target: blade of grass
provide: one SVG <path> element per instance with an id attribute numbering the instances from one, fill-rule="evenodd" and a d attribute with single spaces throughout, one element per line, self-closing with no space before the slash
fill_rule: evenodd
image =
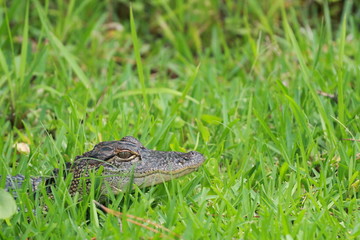
<path id="1" fill-rule="evenodd" d="M 9 67 L 6 61 L 6 59 L 3 52 L 1 48 L 0 49 L 0 64 L 2 68 L 5 73 L 8 84 L 9 89 L 10 93 L 10 101 L 12 109 L 15 109 L 15 93 L 14 84 L 12 83 L 11 74 L 9 70 Z"/>
<path id="2" fill-rule="evenodd" d="M 143 89 L 145 90 L 147 94 L 170 94 L 176 96 L 182 97 L 184 94 L 184 92 L 182 93 L 178 91 L 171 89 L 167 88 L 163 88 L 159 87 L 161 88 L 147 88 Z M 134 90 L 130 90 L 122 92 L 119 93 L 114 96 L 114 100 L 115 99 L 128 96 L 138 95 L 143 93 L 143 90 L 140 90 L 136 89 Z M 185 98 L 190 101 L 196 104 L 199 104 L 199 101 L 188 95 L 186 95 Z"/>
<path id="3" fill-rule="evenodd" d="M 338 74 L 338 79 L 337 83 L 338 89 L 338 119 L 341 123 L 345 124 L 345 115 L 344 94 L 344 75 L 343 66 L 345 42 L 346 34 L 346 22 L 347 16 L 345 15 L 342 20 L 341 29 L 340 40 L 339 45 L 340 49 L 339 53 Z M 339 128 L 341 129 L 342 137 L 346 136 L 345 132 L 343 128 Z"/>
<path id="4" fill-rule="evenodd" d="M 21 87 L 19 88 L 21 89 L 24 87 L 26 88 L 26 86 L 24 86 L 23 87 L 25 75 L 27 63 L 28 43 L 29 38 L 28 34 L 29 28 L 29 1 L 27 1 L 25 13 L 25 21 L 24 25 L 22 38 L 21 55 L 20 67 L 18 76 L 20 79 L 20 81 L 19 82 Z"/>
<path id="5" fill-rule="evenodd" d="M 103 211 L 111 215 L 118 217 L 125 216 L 127 221 L 128 221 L 137 225 L 145 228 L 156 233 L 160 233 L 160 231 L 159 231 L 154 228 L 144 225 L 142 222 L 146 223 L 155 227 L 161 229 L 166 232 L 176 237 L 181 237 L 169 229 L 148 219 L 146 219 L 132 215 L 128 214 L 123 214 L 122 212 L 116 211 L 106 207 L 95 200 L 93 200 L 93 203 Z"/>
<path id="6" fill-rule="evenodd" d="M 135 23 L 132 8 L 131 4 L 130 7 L 130 21 L 131 35 L 135 53 L 137 68 L 139 80 L 140 80 L 141 88 L 142 93 L 145 105 L 145 108 L 148 109 L 149 107 L 147 98 L 146 93 L 147 95 L 146 89 L 145 80 L 142 62 L 140 51 L 140 45 L 137 36 Z"/>

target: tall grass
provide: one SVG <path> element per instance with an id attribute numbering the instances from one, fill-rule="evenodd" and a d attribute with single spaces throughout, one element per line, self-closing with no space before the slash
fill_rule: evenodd
<path id="1" fill-rule="evenodd" d="M 249 1 L 240 3 L 229 1 L 160 1 L 149 3 L 135 1 L 130 5 L 123 1 L 39 1 L 14 0 L 1 4 L 0 33 L 0 125 L 0 175 L 48 176 L 54 168 L 62 169 L 78 155 L 91 149 L 97 142 L 118 139 L 127 135 L 135 136 L 151 149 L 185 151 L 196 150 L 204 154 L 207 160 L 198 172 L 157 186 L 106 196 L 106 207 L 155 221 L 187 239 L 356 239 L 360 236 L 359 225 L 359 142 L 342 139 L 359 139 L 359 55 L 359 6 L 353 1 L 336 2 L 318 1 L 312 4 L 305 1 Z M 46 188 L 36 194 L 28 193 L 29 184 L 25 184 L 17 200 L 19 211 L 8 223 L 1 222 L 0 238 L 74 239 L 113 238 L 136 239 L 161 236 L 123 220 L 121 232 L 118 219 L 96 209 L 91 200 L 101 198 L 94 187 L 87 195 L 71 197 L 67 191 L 70 179 L 59 179 L 57 187 L 53 187 L 54 199 L 46 198 Z M 17 152 L 13 144 L 26 142 L 32 148 L 29 156 Z"/>

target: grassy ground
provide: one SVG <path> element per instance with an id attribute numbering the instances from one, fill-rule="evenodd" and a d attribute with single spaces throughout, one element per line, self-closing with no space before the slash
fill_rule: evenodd
<path id="1" fill-rule="evenodd" d="M 199 171 L 177 180 L 150 188 L 108 197 L 107 207 L 158 222 L 186 239 L 355 239 L 360 237 L 359 188 L 359 142 L 342 139 L 360 139 L 360 59 L 359 6 L 352 5 L 357 1 L 336 2 L 318 1 L 309 5 L 309 1 L 242 1 L 241 5 L 230 1 L 156 1 L 146 4 L 141 1 L 133 2 L 134 21 L 130 21 L 129 5 L 124 1 L 71 0 L 67 1 L 14 0 L 1 4 L 0 33 L 0 137 L 0 175 L 21 173 L 27 176 L 48 175 L 54 167 L 61 167 L 100 141 L 119 139 L 127 135 L 137 136 L 148 148 L 163 150 L 197 150 L 208 158 Z M 99 197 L 93 192 L 79 202 L 69 197 L 65 183 L 54 190 L 55 200 L 49 200 L 41 194 L 36 195 L 21 193 L 17 202 L 20 210 L 8 223 L 1 221 L 0 238 L 9 239 L 111 239 L 161 237 L 145 229 L 123 220 L 123 233 L 116 218 L 97 211 L 91 201 Z M 29 155 L 18 153 L 13 145 L 20 142 L 27 143 L 32 151 Z M 43 213 L 39 203 L 48 205 L 50 211 Z M 35 213 L 24 209 L 35 209 Z"/>

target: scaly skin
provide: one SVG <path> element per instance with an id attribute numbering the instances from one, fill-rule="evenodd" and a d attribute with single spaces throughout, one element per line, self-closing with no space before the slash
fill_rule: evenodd
<path id="1" fill-rule="evenodd" d="M 169 151 L 157 151 L 145 148 L 135 137 L 127 136 L 118 141 L 108 141 L 97 144 L 94 149 L 79 156 L 77 156 L 73 164 L 69 164 L 64 176 L 71 172 L 73 177 L 70 186 L 69 191 L 71 195 L 81 191 L 83 185 L 79 184 L 83 178 L 87 188 L 89 188 L 91 183 L 90 178 L 92 172 L 103 179 L 101 186 L 101 190 L 104 195 L 109 188 L 116 194 L 127 189 L 130 182 L 142 187 L 158 184 L 190 173 L 197 169 L 204 161 L 204 156 L 196 151 L 185 153 Z M 24 175 L 18 175 L 14 176 L 7 176 L 5 188 L 7 190 L 16 189 L 21 187 L 25 179 Z M 34 192 L 43 181 L 47 185 L 55 184 L 55 179 L 58 173 L 58 169 L 54 169 L 54 178 L 35 177 L 29 178 Z"/>

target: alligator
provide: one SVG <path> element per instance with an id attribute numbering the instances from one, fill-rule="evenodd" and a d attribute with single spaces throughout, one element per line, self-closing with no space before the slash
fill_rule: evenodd
<path id="1" fill-rule="evenodd" d="M 100 187 L 102 195 L 106 194 L 110 190 L 115 194 L 125 191 L 129 188 L 129 184 L 134 184 L 140 187 L 146 187 L 154 185 L 177 178 L 195 171 L 204 161 L 204 156 L 198 152 L 192 151 L 187 153 L 171 151 L 158 151 L 149 149 L 143 146 L 140 141 L 131 136 L 127 136 L 118 141 L 107 141 L 98 143 L 92 150 L 76 157 L 74 163 L 67 163 L 63 176 L 71 175 L 72 177 L 69 187 L 69 193 L 72 195 L 89 189 L 91 185 L 91 173 L 93 172 L 101 177 L 102 181 Z M 51 177 L 30 177 L 29 179 L 33 191 L 36 191 L 43 182 L 48 192 L 56 183 L 55 179 L 59 176 L 59 169 L 55 169 Z M 5 187 L 6 191 L 13 191 L 22 187 L 26 179 L 25 176 L 19 174 L 15 176 L 6 176 Z"/>

